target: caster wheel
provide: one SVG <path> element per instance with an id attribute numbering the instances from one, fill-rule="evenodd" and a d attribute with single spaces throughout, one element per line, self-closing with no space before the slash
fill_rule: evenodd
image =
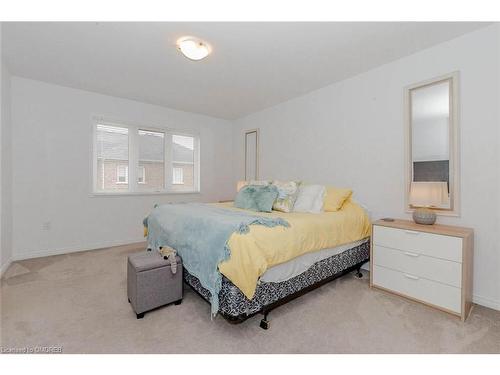
<path id="1" fill-rule="evenodd" d="M 144 317 L 145 313 L 139 313 L 141 314 L 136 314 L 136 318 L 139 319 L 145 318 Z"/>
<path id="2" fill-rule="evenodd" d="M 260 327 L 265 330 L 269 329 L 270 323 L 270 322 L 264 319 L 262 319 L 260 323 Z"/>
<path id="3" fill-rule="evenodd" d="M 174 302 L 175 305 L 180 305 L 182 303 L 182 299 L 179 300 Z"/>
<path id="4" fill-rule="evenodd" d="M 362 278 L 363 276 L 363 274 L 362 273 L 358 271 L 356 274 L 357 279 L 358 278 Z"/>

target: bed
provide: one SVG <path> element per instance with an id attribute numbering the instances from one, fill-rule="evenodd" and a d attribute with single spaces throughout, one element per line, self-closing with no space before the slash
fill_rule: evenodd
<path id="1" fill-rule="evenodd" d="M 356 276 L 361 276 L 360 268 L 369 258 L 369 238 L 371 226 L 368 215 L 362 207 L 351 200 L 340 211 L 316 214 L 271 212 L 273 213 L 249 213 L 270 220 L 283 220 L 288 225 L 278 226 L 250 225 L 246 231 L 232 234 L 227 242 L 231 255 L 217 265 L 221 277 L 219 290 L 215 288 L 218 302 L 216 311 L 231 323 L 239 323 L 259 313 L 265 314 L 259 325 L 266 330 L 269 326 L 268 314 L 271 310 L 349 272 L 356 271 Z M 213 304 L 213 296 L 207 285 L 206 278 L 200 277 L 196 270 L 191 268 L 184 262 L 184 281 L 188 285 L 205 300 Z M 242 210 L 234 208 L 231 202 L 220 204 L 214 204 L 211 209 L 224 213 L 247 214 Z M 157 220 L 157 225 L 149 229 L 148 242 L 150 247 L 161 247 L 161 244 L 150 231 L 163 232 L 162 220 Z M 175 231 L 180 227 L 177 223 Z M 184 254 L 189 256 L 190 252 Z"/>
<path id="2" fill-rule="evenodd" d="M 263 281 L 258 284 L 254 297 L 250 300 L 229 280 L 223 275 L 222 288 L 219 294 L 220 305 L 219 312 L 225 319 L 232 323 L 240 323 L 261 312 L 264 316 L 259 325 L 264 329 L 268 329 L 270 324 L 267 316 L 273 309 L 350 272 L 356 271 L 356 277 L 361 277 L 360 267 L 369 260 L 370 246 L 370 240 L 363 240 L 360 244 L 347 249 L 337 254 L 316 262 L 305 271 L 289 279 L 278 282 Z M 193 290 L 209 303 L 210 293 L 202 286 L 197 278 L 185 270 L 183 279 Z"/>

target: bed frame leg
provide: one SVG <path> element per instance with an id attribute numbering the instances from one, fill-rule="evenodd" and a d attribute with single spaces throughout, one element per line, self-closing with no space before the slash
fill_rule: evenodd
<path id="1" fill-rule="evenodd" d="M 269 312 L 264 312 L 264 317 L 261 321 L 260 324 L 260 328 L 267 330 L 269 328 L 270 324 L 270 323 L 267 319 L 267 317 Z"/>
<path id="2" fill-rule="evenodd" d="M 361 267 L 358 267 L 356 270 L 356 274 L 355 274 L 357 278 L 362 278 L 363 276 L 363 274 L 361 272 Z"/>

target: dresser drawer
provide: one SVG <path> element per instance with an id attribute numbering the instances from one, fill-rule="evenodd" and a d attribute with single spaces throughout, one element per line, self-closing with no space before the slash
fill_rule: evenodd
<path id="1" fill-rule="evenodd" d="M 378 245 L 374 245 L 373 254 L 373 261 L 375 265 L 381 266 L 405 273 L 411 274 L 423 278 L 447 284 L 461 289 L 462 268 L 462 264 L 457 262 L 431 257 L 413 252 L 392 249 Z"/>
<path id="2" fill-rule="evenodd" d="M 412 252 L 437 258 L 449 260 L 462 263 L 462 238 L 416 231 L 386 227 L 375 225 L 373 228 L 373 244 L 395 249 Z"/>
<path id="3" fill-rule="evenodd" d="M 461 313 L 461 289 L 415 276 L 376 265 L 373 265 L 373 284 L 399 293 L 433 305 L 438 306 L 457 313 Z"/>

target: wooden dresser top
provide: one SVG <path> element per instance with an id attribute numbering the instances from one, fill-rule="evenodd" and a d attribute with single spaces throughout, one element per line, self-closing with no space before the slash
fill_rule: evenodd
<path id="1" fill-rule="evenodd" d="M 444 225 L 439 224 L 427 225 L 418 224 L 413 221 L 407 220 L 396 219 L 391 222 L 380 220 L 373 222 L 373 225 L 381 226 L 400 229 L 417 231 L 450 236 L 466 238 L 467 237 L 473 235 L 473 230 L 472 228 Z"/>

